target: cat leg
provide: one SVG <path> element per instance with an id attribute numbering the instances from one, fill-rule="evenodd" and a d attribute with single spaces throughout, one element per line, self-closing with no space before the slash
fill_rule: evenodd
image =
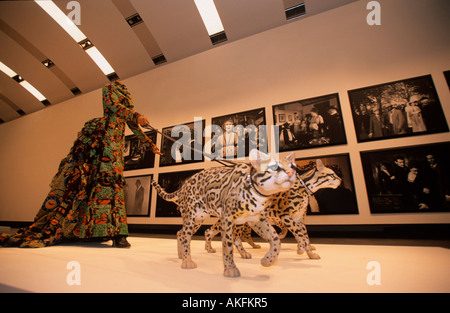
<path id="1" fill-rule="evenodd" d="M 267 219 L 263 218 L 257 222 L 249 222 L 252 229 L 261 237 L 265 240 L 269 242 L 270 248 L 261 261 L 261 264 L 266 267 L 273 265 L 277 258 L 279 254 L 280 250 L 280 240 L 276 231 L 268 221 Z"/>
<path id="2" fill-rule="evenodd" d="M 213 238 L 219 233 L 220 233 L 220 226 L 221 222 L 219 219 L 214 225 L 205 231 L 205 249 L 206 249 L 208 253 L 215 253 L 216 251 L 212 246 L 212 244 L 211 243 Z"/>
<path id="3" fill-rule="evenodd" d="M 297 253 L 302 254 L 305 250 L 309 258 L 314 259 L 320 259 L 320 256 L 311 250 L 315 250 L 311 248 L 309 237 L 306 228 L 304 224 L 294 219 L 290 216 L 287 215 L 282 217 L 282 220 L 294 236 L 298 244 L 298 248 Z"/>
<path id="4" fill-rule="evenodd" d="M 261 246 L 257 244 L 252 240 L 251 233 L 252 230 L 250 226 L 246 223 L 247 224 L 242 225 L 242 230 L 241 239 L 242 239 L 249 244 L 252 248 L 256 249 L 260 249 L 261 247 Z"/>
<path id="5" fill-rule="evenodd" d="M 230 213 L 229 212 L 222 215 L 221 222 L 222 243 L 223 251 L 224 275 L 226 277 L 239 277 L 240 273 L 234 262 L 233 253 L 233 221 Z"/>
<path id="6" fill-rule="evenodd" d="M 235 237 L 234 240 L 234 244 L 240 254 L 243 259 L 251 259 L 252 257 L 252 255 L 245 250 L 242 244 L 241 238 L 239 237 Z"/>
<path id="7" fill-rule="evenodd" d="M 183 224 L 182 228 L 179 232 L 178 238 L 179 244 L 179 255 L 181 254 L 182 263 L 181 267 L 184 269 L 191 269 L 197 267 L 196 263 L 192 261 L 191 254 L 190 244 L 192 236 L 194 232 L 195 228 L 194 218 L 190 215 L 183 218 Z"/>
<path id="8" fill-rule="evenodd" d="M 279 237 L 280 239 L 284 239 L 287 235 L 288 231 L 288 228 L 283 225 L 284 226 L 280 226 L 281 232 L 279 233 Z"/>

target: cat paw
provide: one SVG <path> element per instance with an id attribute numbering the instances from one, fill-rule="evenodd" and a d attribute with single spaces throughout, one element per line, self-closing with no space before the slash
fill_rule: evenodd
<path id="1" fill-rule="evenodd" d="M 231 268 L 226 268 L 224 271 L 223 275 L 226 277 L 239 277 L 240 275 L 240 271 L 236 268 L 238 267 L 235 267 Z"/>
<path id="2" fill-rule="evenodd" d="M 267 267 L 272 266 L 275 262 L 276 258 L 267 257 L 263 257 L 265 258 L 261 259 L 261 265 L 265 267 Z"/>
<path id="3" fill-rule="evenodd" d="M 309 258 L 312 259 L 320 259 L 320 256 L 317 254 L 313 252 L 309 252 L 307 253 Z"/>
<path id="4" fill-rule="evenodd" d="M 216 253 L 216 249 L 215 249 L 210 245 L 205 245 L 205 250 L 209 253 Z"/>
<path id="5" fill-rule="evenodd" d="M 197 264 L 191 260 L 183 260 L 181 267 L 184 269 L 192 269 L 197 268 Z"/>
<path id="6" fill-rule="evenodd" d="M 253 256 L 249 253 L 245 251 L 241 253 L 240 252 L 241 258 L 246 259 L 251 259 L 252 257 Z"/>

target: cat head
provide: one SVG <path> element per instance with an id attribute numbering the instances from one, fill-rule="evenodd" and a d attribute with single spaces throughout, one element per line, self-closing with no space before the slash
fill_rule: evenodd
<path id="1" fill-rule="evenodd" d="M 342 180 L 338 177 L 334 171 L 324 165 L 320 159 L 316 159 L 316 167 L 308 172 L 300 176 L 302 177 L 308 188 L 313 193 L 320 189 L 327 188 L 331 188 L 335 189 L 341 184 Z"/>
<path id="2" fill-rule="evenodd" d="M 249 158 L 251 165 L 253 168 L 251 176 L 252 182 L 260 193 L 264 195 L 270 195 L 285 191 L 292 187 L 296 180 L 295 165 L 295 155 L 292 153 L 285 157 L 278 160 L 255 149 L 250 152 Z"/>

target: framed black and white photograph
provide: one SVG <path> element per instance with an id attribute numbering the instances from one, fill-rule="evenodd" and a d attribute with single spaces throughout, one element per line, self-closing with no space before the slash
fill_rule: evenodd
<path id="1" fill-rule="evenodd" d="M 449 129 L 431 75 L 417 77 L 348 91 L 349 98 L 353 116 L 354 124 L 358 142 L 410 136 L 443 132 L 447 132 Z"/>
<path id="2" fill-rule="evenodd" d="M 267 152 L 268 148 L 266 119 L 264 107 L 263 108 L 212 118 L 211 151 L 213 155 L 223 159 L 242 158 L 246 157 L 252 149 L 257 149 L 262 152 Z"/>
<path id="3" fill-rule="evenodd" d="M 278 128 L 278 139 L 277 143 L 280 152 L 294 150 L 330 145 L 346 144 L 347 143 L 338 93 L 276 105 L 273 106 L 273 113 L 274 123 Z"/>
<path id="4" fill-rule="evenodd" d="M 369 200 L 371 213 L 431 212 L 450 212 L 450 163 L 450 142 L 442 143 L 372 151 L 361 152 L 361 157 Z"/>
<path id="5" fill-rule="evenodd" d="M 145 149 L 143 144 L 141 142 L 135 135 L 130 135 L 125 137 L 124 158 L 124 170 L 132 170 L 146 168 L 153 168 L 154 166 L 155 154 L 149 149 Z M 149 139 L 156 143 L 156 131 L 149 131 L 145 133 Z"/>
<path id="6" fill-rule="evenodd" d="M 448 88 L 450 89 L 450 70 L 446 70 L 448 71 L 444 71 L 444 76 L 446 80 Z"/>
<path id="7" fill-rule="evenodd" d="M 177 191 L 183 184 L 185 180 L 186 180 L 201 170 L 192 170 L 190 171 L 183 171 L 179 172 L 163 173 L 159 174 L 158 183 L 166 192 L 171 193 Z M 155 213 L 155 217 L 182 217 L 175 203 L 167 201 L 163 199 L 158 195 L 157 198 Z"/>
<path id="8" fill-rule="evenodd" d="M 354 214 L 359 214 L 349 154 L 339 154 L 333 155 L 296 159 L 297 171 L 304 182 L 307 182 L 309 178 L 312 178 L 316 168 L 318 158 L 326 168 L 327 167 L 334 172 L 335 177 L 330 176 L 318 185 L 318 190 L 313 193 L 318 205 L 309 205 L 307 211 L 307 215 Z"/>
<path id="9" fill-rule="evenodd" d="M 127 213 L 127 217 L 149 217 L 150 215 L 151 184 L 152 175 L 143 175 L 141 176 L 125 177 L 124 196 L 125 202 L 125 206 Z"/>
<path id="10" fill-rule="evenodd" d="M 161 133 L 173 139 L 172 140 L 162 135 L 161 152 L 163 154 L 160 158 L 160 166 L 165 166 L 201 162 L 204 160 L 203 153 L 205 120 L 199 120 L 194 122 L 163 128 Z"/>

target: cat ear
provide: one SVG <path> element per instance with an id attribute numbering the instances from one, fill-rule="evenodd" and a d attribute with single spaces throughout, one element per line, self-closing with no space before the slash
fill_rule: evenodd
<path id="1" fill-rule="evenodd" d="M 293 153 L 290 153 L 287 157 L 286 155 L 286 160 L 290 163 L 294 163 L 295 161 L 295 153 L 291 152 Z"/>
<path id="2" fill-rule="evenodd" d="M 316 167 L 318 171 L 319 171 L 323 170 L 324 166 L 323 162 L 319 159 L 317 159 L 316 162 Z"/>
<path id="3" fill-rule="evenodd" d="M 263 163 L 267 162 L 271 160 L 270 155 L 265 154 L 256 149 L 252 149 L 250 152 L 249 157 L 250 163 L 251 161 L 252 166 L 258 170 L 262 169 L 261 168 L 262 163 Z"/>

